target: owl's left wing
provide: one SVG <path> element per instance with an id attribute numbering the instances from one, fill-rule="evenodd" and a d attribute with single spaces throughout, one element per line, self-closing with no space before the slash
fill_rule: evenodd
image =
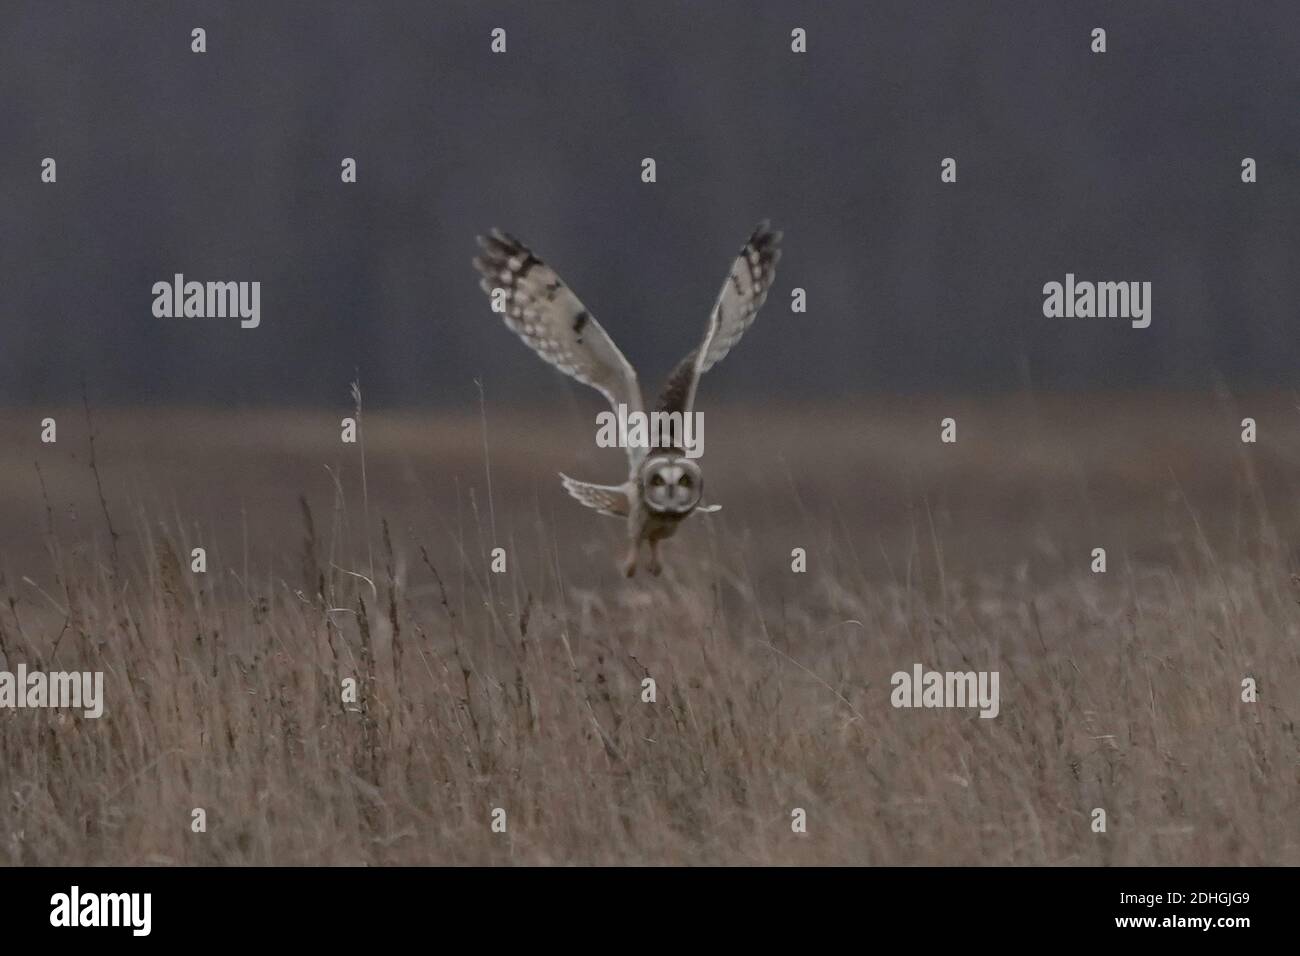
<path id="1" fill-rule="evenodd" d="M 771 229 L 765 220 L 757 226 L 733 264 L 712 312 L 704 341 L 684 358 L 670 376 L 657 405 L 659 411 L 688 413 L 692 411 L 700 377 L 727 354 L 750 326 L 764 302 L 774 280 L 776 265 L 780 257 L 779 243 L 782 234 Z"/>
<path id="2" fill-rule="evenodd" d="M 531 250 L 510 234 L 494 229 L 489 236 L 477 239 L 483 251 L 473 262 L 483 277 L 479 285 L 491 297 L 497 289 L 505 290 L 505 324 L 543 359 L 571 377 L 602 392 L 617 414 L 619 404 L 625 404 L 629 412 L 642 412 L 643 400 L 635 371 L 607 333 L 553 269 L 536 257 Z M 630 448 L 629 457 L 636 457 Z"/>

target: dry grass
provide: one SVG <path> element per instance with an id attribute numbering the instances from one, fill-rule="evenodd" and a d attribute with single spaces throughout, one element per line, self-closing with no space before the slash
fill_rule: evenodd
<path id="1" fill-rule="evenodd" d="M 1300 457 L 1300 417 L 1283 396 L 1252 399 L 1262 443 L 1247 450 L 1238 439 L 1240 413 L 1222 402 L 1140 396 L 1133 399 L 880 404 L 869 409 L 721 410 L 708 420 L 706 473 L 722 514 L 695 520 L 669 543 L 666 576 L 623 583 L 614 568 L 622 527 L 563 498 L 553 470 L 604 481 L 619 464 L 586 448 L 590 416 L 575 411 L 557 422 L 488 410 L 494 500 L 488 503 L 479 417 L 367 416 L 365 504 L 358 447 L 338 444 L 338 414 L 99 413 L 95 451 L 107 508 L 122 539 L 115 558 L 90 469 L 81 410 L 59 414 L 59 445 L 39 445 L 36 412 L 6 413 L 5 434 L 30 436 L 0 451 L 4 490 L 0 649 L 3 665 L 105 671 L 106 715 L 97 721 L 66 713 L 0 710 L 0 862 L 11 864 L 795 863 L 802 864 L 1298 864 L 1300 621 L 1291 547 Z M 939 670 L 998 669 L 1001 715 L 892 709 L 889 676 L 918 662 Z M 938 418 L 958 416 L 958 446 L 938 444 Z M 190 548 L 208 548 L 208 574 L 190 573 Z M 1087 555 L 1108 547 L 1109 573 L 1090 574 Z M 808 548 L 809 573 L 790 573 L 791 547 Z M 489 550 L 508 548 L 508 573 L 489 573 Z M 1240 681 L 1258 678 L 1260 702 L 1241 703 Z M 1090 832 L 1092 808 L 1108 810 L 1108 833 Z M 362 688 L 357 706 L 341 702 L 344 677 Z M 190 832 L 193 807 L 207 809 L 208 832 Z M 808 811 L 807 834 L 790 831 L 793 807 Z M 492 808 L 507 810 L 508 832 L 490 832 Z M 641 702 L 643 677 L 657 680 L 658 702 Z"/>

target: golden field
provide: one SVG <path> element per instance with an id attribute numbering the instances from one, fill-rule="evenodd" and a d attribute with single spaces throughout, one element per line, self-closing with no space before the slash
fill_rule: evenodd
<path id="1" fill-rule="evenodd" d="M 603 483 L 621 479 L 621 453 L 592 446 L 596 402 L 585 395 L 549 415 L 474 402 L 461 412 L 362 413 L 360 444 L 341 444 L 339 422 L 354 410 L 93 409 L 93 430 L 82 407 L 0 411 L 0 666 L 105 672 L 105 715 L 97 721 L 63 711 L 0 710 L 0 864 L 1300 864 L 1300 590 L 1293 581 L 1300 538 L 1300 412 L 1294 395 L 1155 395 L 878 399 L 832 406 L 705 406 L 706 497 L 724 510 L 694 517 L 664 547 L 665 575 L 622 579 L 623 527 L 566 497 L 554 472 Z M 1000 672 L 1001 713 L 892 708 L 890 675 L 913 667 Z M 939 443 L 939 420 L 957 419 L 957 444 Z M 1259 442 L 1242 444 L 1240 420 L 1257 419 Z M 491 548 L 506 548 L 507 572 L 489 571 Z M 57 419 L 57 443 L 39 441 L 44 417 Z M 1258 703 L 1241 702 L 1242 679 L 1258 681 Z M 1094 547 L 1107 549 L 1107 573 L 1089 570 Z M 790 571 L 794 547 L 807 549 L 807 573 Z M 192 548 L 206 549 L 207 572 L 191 571 Z M 807 832 L 791 832 L 792 809 L 806 810 Z M 1107 832 L 1089 827 L 1096 807 L 1107 810 Z M 206 810 L 207 832 L 192 832 L 193 809 Z M 343 702 L 345 678 L 359 683 L 357 703 Z M 505 809 L 506 832 L 492 832 L 493 809 Z M 644 678 L 656 681 L 657 701 L 642 701 Z"/>

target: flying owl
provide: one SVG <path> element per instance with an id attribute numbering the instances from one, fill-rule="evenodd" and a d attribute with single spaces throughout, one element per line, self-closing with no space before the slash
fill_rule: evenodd
<path id="1" fill-rule="evenodd" d="M 544 359 L 571 377 L 600 391 L 618 414 L 620 403 L 630 415 L 645 409 L 636 373 L 612 339 L 560 277 L 514 236 L 494 229 L 488 237 L 477 237 L 483 252 L 473 262 L 483 277 L 480 284 L 490 297 L 498 294 L 503 301 L 505 324 Z M 657 547 L 693 511 L 717 511 L 719 506 L 702 505 L 703 478 L 700 466 L 670 441 L 656 440 L 647 447 L 628 447 L 629 475 L 620 485 L 596 485 L 560 475 L 564 488 L 581 503 L 605 515 L 626 518 L 630 547 L 622 569 L 627 576 L 634 576 L 642 541 L 650 547 L 649 572 L 661 573 Z M 686 355 L 671 374 L 655 411 L 691 415 L 700 377 L 728 353 L 752 323 L 773 283 L 781 233 L 772 231 L 765 220 L 754 230 L 733 264 L 711 313 L 703 342 Z"/>

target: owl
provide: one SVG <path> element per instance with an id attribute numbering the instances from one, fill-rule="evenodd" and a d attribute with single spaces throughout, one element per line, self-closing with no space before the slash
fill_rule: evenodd
<path id="1" fill-rule="evenodd" d="M 501 303 L 505 324 L 548 363 L 575 379 L 602 392 L 617 414 L 622 404 L 629 416 L 645 410 L 636 372 L 612 339 L 560 277 L 514 236 L 494 229 L 489 236 L 477 238 L 482 251 L 473 264 L 482 275 L 481 288 Z M 560 473 L 561 484 L 577 501 L 603 515 L 626 518 L 629 549 L 622 571 L 629 577 L 635 574 L 642 543 L 649 545 L 648 571 L 657 576 L 661 571 L 657 545 L 694 512 L 718 511 L 720 506 L 702 504 L 703 476 L 699 465 L 671 440 L 654 440 L 641 447 L 627 447 L 629 475 L 621 485 L 601 485 L 578 481 Z M 711 313 L 702 343 L 690 351 L 675 368 L 657 402 L 656 412 L 681 413 L 682 420 L 693 412 L 700 377 L 729 352 L 754 320 L 773 283 L 781 235 L 764 222 L 755 229 L 733 263 Z"/>

